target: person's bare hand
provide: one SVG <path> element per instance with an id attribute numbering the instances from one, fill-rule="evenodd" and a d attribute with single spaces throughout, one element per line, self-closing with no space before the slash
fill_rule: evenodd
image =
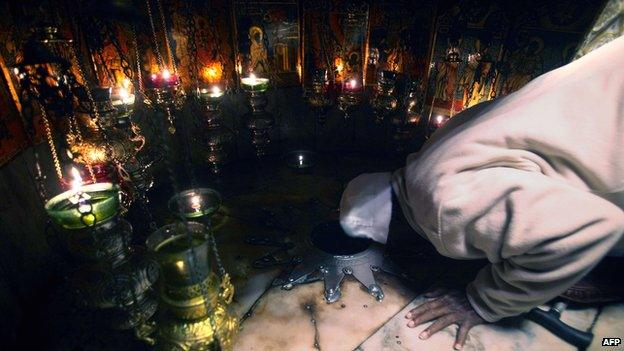
<path id="1" fill-rule="evenodd" d="M 465 292 L 454 290 L 449 290 L 442 288 L 438 288 L 424 294 L 426 298 L 432 299 L 411 310 L 406 314 L 405 318 L 410 320 L 407 324 L 408 327 L 413 328 L 417 326 L 430 321 L 435 321 L 419 335 L 419 339 L 427 339 L 432 335 L 450 325 L 455 324 L 459 327 L 456 338 L 454 349 L 459 350 L 464 346 L 469 332 L 471 328 L 477 325 L 486 323 L 487 322 L 476 313 L 466 298 Z"/>

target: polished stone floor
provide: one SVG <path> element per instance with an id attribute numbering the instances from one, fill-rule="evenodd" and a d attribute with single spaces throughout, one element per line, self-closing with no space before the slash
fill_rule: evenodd
<path id="1" fill-rule="evenodd" d="M 225 267 L 232 276 L 236 290 L 234 309 L 241 319 L 241 327 L 234 346 L 236 351 L 267 350 L 367 350 L 451 350 L 456 327 L 450 327 L 423 342 L 416 336 L 426 325 L 414 329 L 406 328 L 405 312 L 422 302 L 421 292 L 437 283 L 449 284 L 460 288 L 471 279 L 484 262 L 454 261 L 441 257 L 424 241 L 404 227 L 392 228 L 397 234 L 389 249 L 392 257 L 409 279 L 378 272 L 376 277 L 385 294 L 383 301 L 377 301 L 356 281 L 349 277 L 343 282 L 341 300 L 331 304 L 324 302 L 322 281 L 296 286 L 291 290 L 283 290 L 270 284 L 281 273 L 292 269 L 291 259 L 301 254 L 302 245 L 315 225 L 337 217 L 337 209 L 342 190 L 348 181 L 360 173 L 396 169 L 395 160 L 349 155 L 320 157 L 315 167 L 306 172 L 295 171 L 285 166 L 280 158 L 240 163 L 219 179 L 199 173 L 199 185 L 218 189 L 225 203 L 213 219 L 215 234 Z M 50 295 L 63 301 L 50 303 L 49 311 L 42 312 L 42 323 L 61 319 L 68 321 L 62 324 L 56 323 L 45 333 L 50 340 L 45 342 L 50 350 L 142 350 L 148 347 L 133 339 L 132 333 L 108 331 L 98 328 L 77 310 L 68 318 L 67 302 L 60 293 Z M 521 318 L 509 321 L 476 327 L 471 334 L 465 350 L 569 350 L 573 349 L 540 326 Z M 590 326 L 596 335 L 591 350 L 603 350 L 599 344 L 603 337 L 624 337 L 624 304 L 612 304 L 602 308 L 570 309 L 564 312 L 563 319 L 579 329 L 588 330 Z M 160 226 L 172 219 L 163 205 L 171 194 L 171 189 L 156 187 L 150 195 L 152 211 Z M 288 244 L 289 249 L 249 244 L 249 237 L 258 237 Z M 273 265 L 259 260 L 267 255 L 280 261 Z M 139 237 L 147 234 L 137 222 L 134 234 Z"/>

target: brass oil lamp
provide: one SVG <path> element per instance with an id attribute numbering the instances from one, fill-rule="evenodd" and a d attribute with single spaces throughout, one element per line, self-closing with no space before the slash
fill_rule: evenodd
<path id="1" fill-rule="evenodd" d="M 162 275 L 159 288 L 161 304 L 156 335 L 156 350 L 231 350 L 234 335 L 238 326 L 237 318 L 229 311 L 234 291 L 229 276 L 222 267 L 214 239 L 209 229 L 209 218 L 220 206 L 220 196 L 214 190 L 203 188 L 196 188 L 180 192 L 169 201 L 169 206 L 183 220 L 162 227 L 150 235 L 147 241 L 148 248 L 160 264 Z"/>
<path id="2" fill-rule="evenodd" d="M 219 174 L 224 164 L 230 160 L 234 151 L 234 147 L 235 137 L 233 132 L 224 125 L 221 109 L 221 105 L 224 93 L 217 84 L 211 87 L 198 89 L 198 94 L 199 100 L 202 106 L 203 113 L 205 117 L 206 129 L 199 138 L 202 142 L 206 161 L 210 164 L 210 169 L 213 174 Z"/>
<path id="3" fill-rule="evenodd" d="M 266 111 L 267 101 L 266 92 L 269 86 L 269 79 L 256 77 L 252 72 L 248 77 L 241 78 L 241 85 L 247 96 L 248 102 L 249 112 L 244 116 L 245 124 L 251 135 L 251 142 L 254 148 L 257 157 L 261 157 L 265 156 L 269 153 L 272 142 L 272 132 L 274 128 L 275 121 L 273 115 Z"/>

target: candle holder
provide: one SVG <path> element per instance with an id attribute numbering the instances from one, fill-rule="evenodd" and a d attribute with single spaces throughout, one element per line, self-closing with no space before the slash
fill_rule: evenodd
<path id="1" fill-rule="evenodd" d="M 396 85 L 396 73 L 389 71 L 381 71 L 378 78 L 374 96 L 371 102 L 375 115 L 375 122 L 380 125 L 389 116 L 396 112 L 398 105 L 398 99 L 394 96 Z"/>
<path id="2" fill-rule="evenodd" d="M 165 106 L 176 109 L 181 108 L 185 100 L 186 96 L 180 84 L 179 75 L 170 73 L 167 69 L 161 72 L 153 74 L 148 77 L 145 82 L 146 91 L 149 99 L 149 102 L 154 103 L 159 106 Z"/>
<path id="3" fill-rule="evenodd" d="M 305 150 L 296 150 L 298 151 L 293 151 L 286 154 L 285 159 L 287 166 L 292 169 L 300 173 L 306 173 L 310 171 L 314 166 L 318 155 L 313 152 Z"/>
<path id="4" fill-rule="evenodd" d="M 390 120 L 390 125 L 392 129 L 392 137 L 391 144 L 395 152 L 403 154 L 406 150 L 406 146 L 409 141 L 414 139 L 415 133 L 421 127 L 422 113 L 422 108 L 420 102 L 422 96 L 419 82 L 412 81 L 407 84 L 406 92 L 400 107 L 402 113 L 397 113 L 393 114 Z"/>
<path id="5" fill-rule="evenodd" d="M 209 217 L 213 214 L 220 208 L 222 201 L 220 194 L 215 190 L 207 188 L 196 188 L 183 191 L 170 198 L 168 205 L 170 211 L 175 214 L 179 214 L 190 220 L 201 217 Z"/>
<path id="6" fill-rule="evenodd" d="M 429 125 L 428 130 L 428 136 L 429 136 L 435 132 L 435 131 L 443 126 L 450 120 L 450 116 L 438 114 L 438 115 L 430 117 Z"/>
<path id="7" fill-rule="evenodd" d="M 158 276 L 158 268 L 155 261 L 144 258 L 138 249 L 130 247 L 133 226 L 119 217 L 119 189 L 115 184 L 99 183 L 79 187 L 61 194 L 48 201 L 45 207 L 53 225 L 49 228 L 54 231 L 64 250 L 73 261 L 78 268 L 71 274 L 70 281 L 76 302 L 85 308 L 92 309 L 110 328 L 121 329 L 141 328 L 155 313 L 157 307 L 156 298 L 149 293 Z"/>
<path id="8" fill-rule="evenodd" d="M 314 72 L 311 85 L 309 90 L 307 93 L 307 100 L 309 104 L 313 109 L 315 113 L 317 123 L 321 125 L 325 125 L 327 112 L 331 106 L 331 100 L 329 96 L 329 82 L 327 70 L 323 69 L 319 69 Z"/>
<path id="9" fill-rule="evenodd" d="M 358 105 L 360 104 L 362 95 L 362 88 L 357 79 L 352 78 L 343 83 L 342 90 L 338 98 L 338 104 L 339 108 L 343 113 L 344 119 L 349 119 L 351 115 Z"/>
<path id="10" fill-rule="evenodd" d="M 156 74 L 153 74 L 147 78 L 145 84 L 146 90 L 146 94 L 148 98 L 147 103 L 155 106 L 163 111 L 169 125 L 168 130 L 170 134 L 175 134 L 176 130 L 175 126 L 174 117 L 172 110 L 177 110 L 181 109 L 186 99 L 186 95 L 181 86 L 179 76 L 176 74 L 171 74 L 168 70 L 164 70 Z"/>
<path id="11" fill-rule="evenodd" d="M 156 344 L 159 349 L 166 349 L 175 344 L 178 350 L 217 349 L 231 349 L 232 340 L 237 327 L 237 320 L 229 310 L 233 295 L 233 288 L 227 274 L 219 278 L 213 271 L 209 262 L 209 253 L 210 237 L 206 226 L 196 222 L 169 224 L 152 233 L 147 241 L 147 246 L 160 264 L 162 277 L 159 293 L 163 308 L 158 323 L 158 330 Z"/>
<path id="12" fill-rule="evenodd" d="M 119 211 L 120 206 L 119 197 L 119 187 L 110 183 L 98 183 L 83 186 L 78 190 L 69 190 L 58 195 L 49 200 L 45 205 L 45 209 L 48 215 L 53 222 L 60 227 L 66 229 L 82 229 L 88 227 L 93 226 L 97 223 L 104 221 L 116 215 Z"/>
<path id="13" fill-rule="evenodd" d="M 269 79 L 263 78 L 257 78 L 253 75 L 249 77 L 241 79 L 242 88 L 246 92 L 248 101 L 249 111 L 244 118 L 246 126 L 251 134 L 251 142 L 254 148 L 257 157 L 261 157 L 265 156 L 269 153 L 269 149 L 272 142 L 271 134 L 274 127 L 274 119 L 272 115 L 265 110 L 267 105 L 266 90 L 268 89 Z"/>
<path id="14" fill-rule="evenodd" d="M 202 145 L 205 153 L 205 157 L 210 166 L 210 169 L 213 174 L 219 174 L 223 165 L 230 159 L 233 153 L 235 137 L 233 132 L 228 128 L 223 125 L 223 120 L 221 112 L 221 105 L 223 96 L 223 92 L 215 85 L 212 89 L 200 89 L 198 92 L 198 97 L 204 108 L 205 120 L 207 131 L 199 137 L 202 141 Z"/>

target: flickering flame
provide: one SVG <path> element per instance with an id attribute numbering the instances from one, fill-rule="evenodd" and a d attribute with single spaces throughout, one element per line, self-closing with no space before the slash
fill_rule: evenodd
<path id="1" fill-rule="evenodd" d="M 129 91 L 125 88 L 123 87 L 119 89 L 119 95 L 123 101 L 127 100 L 130 95 Z"/>
<path id="2" fill-rule="evenodd" d="M 215 95 L 220 95 L 222 92 L 220 88 L 220 87 L 215 85 L 215 86 L 212 87 L 212 94 Z"/>
<path id="3" fill-rule="evenodd" d="M 251 72 L 248 78 L 253 81 L 256 81 L 257 80 L 257 76 L 252 72 Z"/>
<path id="4" fill-rule="evenodd" d="M 215 62 L 213 63 L 212 63 L 208 66 L 203 68 L 202 73 L 204 79 L 208 81 L 208 83 L 214 83 L 218 82 L 221 78 L 222 74 L 222 67 L 220 63 L 219 62 Z"/>
<path id="5" fill-rule="evenodd" d="M 125 78 L 122 83 L 122 87 L 127 90 L 129 89 L 131 83 L 130 79 L 126 78 Z"/>
<path id="6" fill-rule="evenodd" d="M 179 270 L 183 270 L 184 268 L 184 261 L 179 260 L 181 261 L 176 261 L 175 265 L 177 266 Z"/>
<path id="7" fill-rule="evenodd" d="M 242 63 L 239 61 L 236 66 L 236 69 L 239 75 L 242 74 Z"/>
<path id="8" fill-rule="evenodd" d="M 334 64 L 336 68 L 337 73 L 340 75 L 341 72 L 343 71 L 344 67 L 342 60 L 340 57 L 336 57 L 334 61 Z"/>
<path id="9" fill-rule="evenodd" d="M 164 69 L 166 70 L 163 70 L 162 74 L 162 78 L 165 80 L 169 80 L 169 79 L 171 76 L 171 74 L 168 69 Z"/>
<path id="10" fill-rule="evenodd" d="M 438 115 L 437 117 L 436 115 L 436 122 L 437 124 L 441 124 L 443 122 L 444 118 L 442 115 Z"/>
<path id="11" fill-rule="evenodd" d="M 151 80 L 153 81 L 157 79 L 157 75 L 155 73 L 151 75 Z"/>
<path id="12" fill-rule="evenodd" d="M 196 212 L 199 212 L 201 209 L 201 197 L 198 195 L 193 195 L 190 200 L 191 204 L 190 204 L 192 209 Z"/>
<path id="13" fill-rule="evenodd" d="M 349 88 L 353 89 L 357 88 L 357 83 L 356 79 L 351 79 L 349 82 Z"/>
<path id="14" fill-rule="evenodd" d="M 302 155 L 300 155 L 298 156 L 299 166 L 303 166 L 304 162 L 304 156 Z"/>
<path id="15" fill-rule="evenodd" d="M 126 105 L 129 105 L 134 103 L 135 99 L 135 95 L 130 93 L 128 89 L 122 87 L 121 89 L 120 87 L 118 93 L 122 103 Z"/>
<path id="16" fill-rule="evenodd" d="M 71 184 L 71 189 L 75 191 L 78 191 L 82 186 L 82 179 L 80 174 L 78 170 L 74 167 L 72 167 L 71 170 L 72 179 Z"/>

